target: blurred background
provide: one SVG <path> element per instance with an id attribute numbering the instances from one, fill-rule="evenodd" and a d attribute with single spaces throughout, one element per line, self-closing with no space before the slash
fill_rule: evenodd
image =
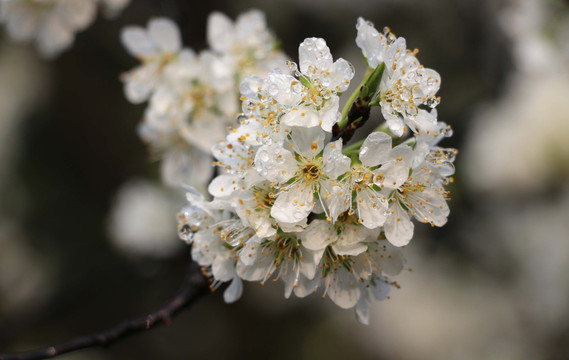
<path id="1" fill-rule="evenodd" d="M 231 1 L 133 0 L 116 19 L 97 18 L 93 25 L 78 34 L 72 47 L 54 60 L 43 60 L 32 45 L 12 42 L 3 30 L 0 34 L 0 353 L 22 351 L 63 342 L 73 337 L 100 331 L 160 307 L 177 291 L 185 274 L 190 249 L 175 237 L 175 213 L 185 201 L 182 191 L 160 187 L 158 164 L 149 161 L 149 153 L 134 131 L 146 106 L 127 103 L 118 76 L 137 64 L 120 45 L 119 34 L 124 25 L 145 25 L 151 17 L 166 16 L 178 22 L 186 45 L 198 51 L 204 49 L 207 14 L 217 9 L 233 18 L 249 8 L 260 8 L 288 55 L 295 61 L 299 42 L 309 36 L 325 37 L 334 57 L 344 57 L 356 66 L 355 84 L 361 80 L 363 65 L 355 40 L 355 22 L 359 15 L 406 38 L 409 48 L 420 48 L 420 63 L 441 73 L 439 119 L 453 126 L 455 134 L 441 145 L 459 148 L 449 222 L 443 229 L 417 226 L 415 239 L 404 249 L 409 270 L 396 279 L 403 287 L 393 292 L 390 299 L 373 305 L 371 326 L 359 325 L 351 310 L 342 310 L 318 297 L 284 300 L 281 283 L 261 288 L 258 284 L 247 284 L 242 299 L 233 305 L 224 304 L 220 291 L 203 299 L 174 319 L 172 324 L 124 340 L 108 349 L 89 349 L 64 356 L 60 359 L 141 359 L 234 358 L 317 359 L 567 359 L 569 355 L 569 115 L 566 105 L 569 97 L 569 3 L 561 0 L 289 0 L 276 3 L 254 0 Z"/>

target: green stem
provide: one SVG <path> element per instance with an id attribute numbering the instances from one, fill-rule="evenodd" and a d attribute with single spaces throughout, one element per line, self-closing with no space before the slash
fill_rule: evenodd
<path id="1" fill-rule="evenodd" d="M 411 137 L 409 138 L 400 144 L 404 145 L 408 145 L 412 147 L 415 145 L 417 140 L 416 137 Z"/>
<path id="2" fill-rule="evenodd" d="M 347 155 L 355 150 L 358 150 L 359 152 L 359 149 L 363 143 L 365 139 L 364 139 L 354 143 L 349 146 L 345 147 L 342 151 L 343 155 Z"/>
<path id="3" fill-rule="evenodd" d="M 373 101 L 368 104 L 369 107 L 378 106 L 379 106 L 379 104 L 381 100 L 381 96 L 377 96 Z"/>
<path id="4" fill-rule="evenodd" d="M 360 93 L 360 89 L 367 81 L 370 74 L 372 73 L 373 69 L 369 67 L 368 68 L 364 76 L 362 81 L 354 91 L 351 95 L 349 99 L 347 101 L 342 111 L 342 117 L 338 125 L 340 129 L 343 129 L 346 125 L 348 123 L 348 119 L 347 115 L 350 108 L 353 103 L 359 94 Z"/>

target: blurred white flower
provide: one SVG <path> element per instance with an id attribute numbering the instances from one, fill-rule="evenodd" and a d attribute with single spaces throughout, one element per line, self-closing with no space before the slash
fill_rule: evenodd
<path id="1" fill-rule="evenodd" d="M 132 180 L 121 187 L 117 194 L 108 219 L 108 233 L 114 245 L 119 249 L 127 253 L 142 256 L 161 258 L 166 258 L 171 256 L 181 249 L 176 232 L 174 215 L 179 208 L 180 204 L 175 192 L 141 180 Z"/>
<path id="2" fill-rule="evenodd" d="M 502 98 L 479 109 L 472 120 L 472 127 L 465 151 L 467 176 L 465 178 L 471 187 L 479 190 L 510 195 L 527 191 L 538 191 L 569 177 L 569 143 L 566 138 L 569 131 L 569 117 L 565 109 L 569 91 L 569 67 L 564 65 L 567 59 L 564 53 L 556 49 L 556 45 L 543 31 L 548 20 L 545 2 L 526 0 L 517 3 L 505 12 L 504 17 L 514 30 L 510 30 L 515 50 L 515 61 L 517 65 Z"/>
<path id="3" fill-rule="evenodd" d="M 139 134 L 149 145 L 154 156 L 162 160 L 162 178 L 167 185 L 174 186 L 185 184 L 204 190 L 213 173 L 212 159 L 207 155 L 212 147 L 222 140 L 227 127 L 234 124 L 239 112 L 239 83 L 244 75 L 257 74 L 264 75 L 275 67 L 285 64 L 283 53 L 275 48 L 275 39 L 266 26 L 264 14 L 256 9 L 239 16 L 235 23 L 221 13 L 213 13 L 208 20 L 208 39 L 211 49 L 196 53 L 191 49 L 182 47 L 180 32 L 174 21 L 163 18 L 149 20 L 147 29 L 135 26 L 126 27 L 121 34 L 122 41 L 129 53 L 141 61 L 141 65 L 123 75 L 126 98 L 135 105 L 149 100 L 143 122 L 139 127 Z"/>
<path id="4" fill-rule="evenodd" d="M 1 0 L 0 5 L 0 23 L 4 24 L 9 35 L 14 41 L 35 41 L 41 54 L 47 58 L 53 58 L 72 45 L 76 32 L 82 31 L 92 23 L 96 15 L 98 0 Z M 102 0 L 110 12 L 116 13 L 129 2 L 121 0 Z"/>

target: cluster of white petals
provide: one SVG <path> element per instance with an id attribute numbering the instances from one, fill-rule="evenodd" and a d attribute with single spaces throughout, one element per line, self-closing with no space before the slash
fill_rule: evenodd
<path id="1" fill-rule="evenodd" d="M 146 28 L 131 26 L 124 29 L 121 36 L 123 43 L 130 54 L 141 61 L 140 65 L 123 75 L 125 94 L 129 101 L 136 104 L 148 101 L 143 121 L 139 127 L 139 134 L 150 146 L 155 156 L 162 159 L 162 176 L 165 183 L 172 186 L 188 184 L 204 189 L 213 172 L 209 151 L 224 135 L 227 126 L 235 123 L 235 118 L 239 111 L 239 82 L 242 77 L 249 74 L 267 75 L 268 70 L 285 63 L 284 55 L 274 48 L 275 39 L 266 27 L 264 15 L 259 11 L 253 10 L 239 16 L 235 23 L 221 13 L 213 13 L 208 19 L 208 38 L 210 49 L 197 53 L 191 49 L 183 47 L 180 31 L 175 23 L 168 19 L 160 18 L 150 20 Z"/>
<path id="2" fill-rule="evenodd" d="M 441 81 L 440 76 L 435 70 L 425 68 L 421 65 L 416 57 L 418 50 L 407 50 L 405 38 L 397 37 L 387 28 L 381 33 L 369 22 L 359 17 L 356 27 L 358 31 L 356 42 L 371 68 L 376 68 L 380 63 L 385 63 L 385 72 L 379 90 L 379 97 L 382 113 L 391 131 L 397 136 L 402 136 L 408 127 L 415 132 L 416 120 L 421 104 L 434 109 L 439 104 L 440 99 L 434 95 L 439 90 Z"/>
<path id="3" fill-rule="evenodd" d="M 372 25 L 359 19 L 357 41 L 371 68 L 385 66 L 383 77 L 375 90 L 376 104 L 382 107 L 387 126 L 370 133 L 363 141 L 347 146 L 337 132 L 353 118 L 339 107 L 339 96 L 347 89 L 354 74 L 353 68 L 344 58 L 334 61 L 325 41 L 319 38 L 308 38 L 299 46 L 299 65 L 288 63 L 293 75 L 277 69 L 264 76 L 246 76 L 240 84 L 242 107 L 237 126 L 211 149 L 221 173 L 210 182 L 208 190 L 213 199 L 208 200 L 193 189 L 188 189 L 188 205 L 178 215 L 179 236 L 192 245 L 192 259 L 210 270 L 216 284 L 232 281 L 223 296 L 228 303 L 241 297 L 243 280 L 265 282 L 280 279 L 285 283 L 285 296 L 295 295 L 300 297 L 319 292 L 342 308 L 354 308 L 359 321 L 368 323 L 371 299 L 383 300 L 396 283 L 390 279 L 404 268 L 404 261 L 399 248 L 409 243 L 413 235 L 413 219 L 436 226 L 443 226 L 449 213 L 447 184 L 453 179 L 455 150 L 438 147 L 440 140 L 451 135 L 451 130 L 445 123 L 437 121 L 437 111 L 418 107 L 429 104 L 441 82 L 438 74 L 419 65 L 414 52 L 406 51 L 404 38 L 394 39 L 376 31 Z M 399 111 L 402 107 L 413 108 L 415 112 Z"/>
<path id="4" fill-rule="evenodd" d="M 1 0 L 0 5 L 0 24 L 4 25 L 10 37 L 16 41 L 35 41 L 41 54 L 48 58 L 53 58 L 72 45 L 76 32 L 82 31 L 94 21 L 98 7 L 100 6 L 105 16 L 116 16 L 131 0 Z"/>

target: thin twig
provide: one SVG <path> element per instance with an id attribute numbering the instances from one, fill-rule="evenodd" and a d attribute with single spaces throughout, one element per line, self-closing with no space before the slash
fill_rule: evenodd
<path id="1" fill-rule="evenodd" d="M 340 129 L 337 123 L 333 128 L 333 132 L 331 141 L 335 141 L 339 139 L 342 139 L 343 144 L 346 144 L 352 137 L 357 129 L 364 125 L 370 116 L 369 98 L 362 99 L 358 97 L 353 103 L 349 110 L 347 114 L 348 121 L 344 128 Z"/>
<path id="2" fill-rule="evenodd" d="M 173 316 L 175 316 L 178 312 L 209 292 L 210 286 L 209 279 L 201 270 L 198 264 L 192 263 L 188 270 L 187 276 L 181 289 L 165 306 L 149 314 L 136 319 L 124 322 L 110 329 L 100 333 L 80 337 L 68 342 L 38 350 L 17 354 L 0 354 L 0 360 L 34 360 L 51 358 L 63 354 L 82 349 L 99 346 L 108 346 L 117 341 L 134 334 L 142 332 L 162 323 L 169 325 Z"/>

